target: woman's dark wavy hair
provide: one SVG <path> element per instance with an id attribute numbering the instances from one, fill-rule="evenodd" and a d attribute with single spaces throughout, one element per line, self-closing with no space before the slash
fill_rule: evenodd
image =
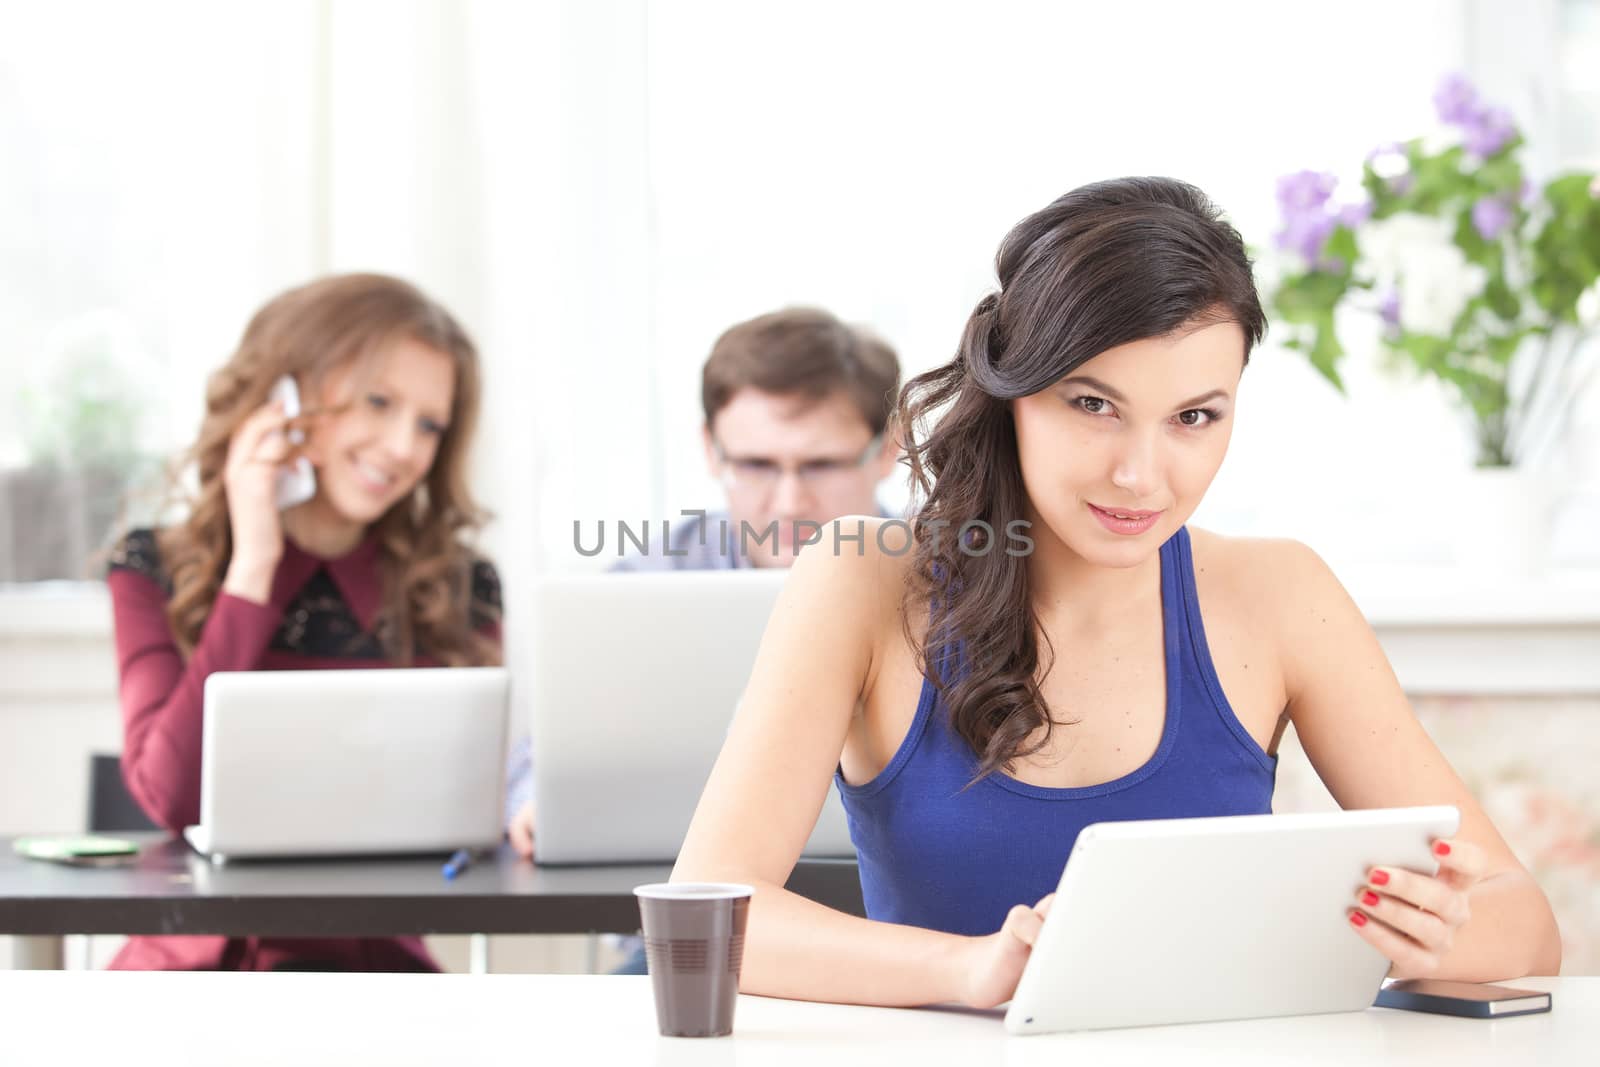
<path id="1" fill-rule="evenodd" d="M 1223 321 L 1237 322 L 1245 334 L 1245 359 L 1266 330 L 1249 259 L 1239 234 L 1199 189 L 1171 178 L 1137 177 L 1097 182 L 1071 191 L 1011 229 L 996 255 L 999 291 L 983 297 L 969 319 L 954 359 L 909 381 L 900 396 L 899 413 L 916 498 L 916 545 L 905 597 L 905 624 L 923 672 L 939 688 L 954 728 L 980 759 L 975 781 L 1045 747 L 1055 725 L 1038 687 L 1055 658 L 1048 642 L 1041 658 L 1039 621 L 1032 606 L 1026 557 L 1003 552 L 990 534 L 986 552 L 971 538 L 953 535 L 975 519 L 998 531 L 1027 512 L 1009 401 L 1041 391 L 1086 361 L 1114 347 Z M 917 642 L 913 625 L 929 617 L 927 636 Z M 962 668 L 950 671 L 946 653 L 957 649 Z"/>

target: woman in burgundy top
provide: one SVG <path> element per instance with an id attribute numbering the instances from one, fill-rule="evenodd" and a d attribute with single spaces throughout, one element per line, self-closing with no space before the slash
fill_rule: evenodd
<path id="1" fill-rule="evenodd" d="M 375 274 L 328 277 L 282 294 L 256 313 L 232 358 L 209 380 L 200 437 L 188 457 L 199 477 L 184 522 L 158 530 L 133 530 L 115 550 L 108 577 L 113 606 L 124 726 L 123 774 L 131 793 L 153 820 L 174 833 L 199 820 L 202 683 L 214 671 L 498 664 L 500 660 L 500 588 L 493 565 L 473 554 L 462 539 L 484 521 L 466 486 L 466 460 L 479 406 L 479 365 L 473 342 L 447 311 L 407 283 Z M 324 940 L 185 936 L 132 938 L 111 965 L 120 969 L 284 969 L 437 970 L 418 938 Z M 282 511 L 275 500 L 275 478 L 303 455 L 315 470 L 315 495 Z M 293 375 L 306 406 L 294 419 L 268 393 L 283 375 Z"/>

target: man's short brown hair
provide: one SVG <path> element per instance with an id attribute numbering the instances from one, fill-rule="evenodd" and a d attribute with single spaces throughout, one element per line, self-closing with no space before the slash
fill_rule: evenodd
<path id="1" fill-rule="evenodd" d="M 828 312 L 814 308 L 789 308 L 760 316 L 731 327 L 718 338 L 702 371 L 702 400 L 707 426 L 740 389 L 748 387 L 772 394 L 802 396 L 818 401 L 838 391 L 848 394 L 875 435 L 884 433 L 896 402 L 899 385 L 899 364 L 895 352 L 882 340 L 863 329 L 847 325 Z"/>

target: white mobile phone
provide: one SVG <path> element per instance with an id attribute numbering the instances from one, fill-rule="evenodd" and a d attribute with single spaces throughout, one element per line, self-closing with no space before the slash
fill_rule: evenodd
<path id="1" fill-rule="evenodd" d="M 279 471 L 276 479 L 275 502 L 280 511 L 313 499 L 316 492 L 316 483 L 313 468 L 308 458 L 300 456 L 290 469 Z M 269 401 L 281 401 L 285 416 L 292 419 L 302 413 L 296 380 L 290 375 L 284 375 L 275 382 L 269 395 Z M 288 433 L 289 443 L 297 445 L 304 442 L 304 432 L 298 429 L 291 429 Z"/>

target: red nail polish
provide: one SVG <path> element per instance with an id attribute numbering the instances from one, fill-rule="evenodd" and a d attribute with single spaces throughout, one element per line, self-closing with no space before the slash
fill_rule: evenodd
<path id="1" fill-rule="evenodd" d="M 1351 912 L 1350 918 L 1350 922 L 1354 925 L 1358 927 L 1364 926 L 1368 920 L 1367 916 L 1363 913 L 1359 911 Z"/>
<path id="2" fill-rule="evenodd" d="M 1379 899 L 1378 895 L 1370 890 L 1366 890 L 1362 895 L 1361 900 L 1363 904 L 1369 907 L 1377 906 Z"/>
<path id="3" fill-rule="evenodd" d="M 1451 852 L 1451 847 L 1447 842 L 1440 841 L 1435 844 L 1434 849 L 1435 853 L 1440 856 L 1448 856 Z"/>
<path id="4" fill-rule="evenodd" d="M 1390 875 L 1387 871 L 1380 869 L 1375 869 L 1371 874 L 1369 880 L 1373 885 L 1379 886 L 1383 886 L 1388 884 L 1390 880 Z"/>

